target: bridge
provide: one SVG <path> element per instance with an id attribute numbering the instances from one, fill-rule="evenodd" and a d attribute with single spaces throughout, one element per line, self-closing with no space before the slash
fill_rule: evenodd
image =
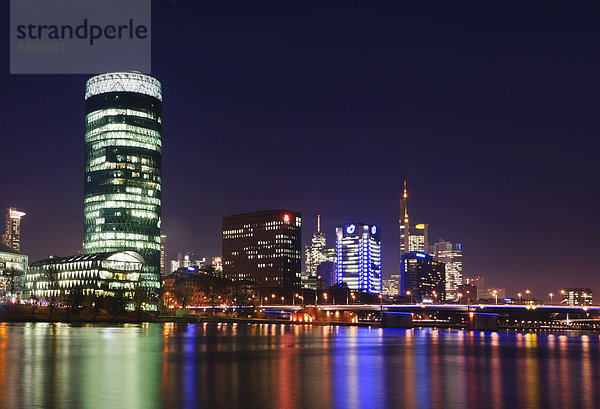
<path id="1" fill-rule="evenodd" d="M 600 306 L 579 306 L 516 304 L 323 304 L 319 305 L 262 305 L 258 308 L 266 315 L 286 318 L 298 322 L 351 323 L 364 322 L 379 323 L 383 326 L 396 327 L 429 326 L 465 328 L 485 330 L 492 330 L 500 328 L 535 328 L 558 329 L 600 329 Z"/>

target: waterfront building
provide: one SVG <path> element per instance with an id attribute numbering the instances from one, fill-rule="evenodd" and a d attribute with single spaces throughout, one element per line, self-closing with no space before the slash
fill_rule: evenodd
<path id="1" fill-rule="evenodd" d="M 160 270 L 161 276 L 164 276 L 170 274 L 167 270 L 167 261 L 166 244 L 166 240 L 167 236 L 165 235 L 161 235 L 160 238 L 161 238 L 160 253 Z"/>
<path id="2" fill-rule="evenodd" d="M 406 182 L 404 180 L 404 187 L 403 196 L 400 202 L 400 218 L 399 222 L 400 228 L 400 254 L 413 251 L 425 253 L 428 251 L 429 244 L 428 237 L 429 224 L 417 224 L 411 227 L 408 210 L 408 198 Z"/>
<path id="3" fill-rule="evenodd" d="M 2 243 L 7 246 L 18 252 L 22 251 L 21 250 L 21 218 L 27 214 L 13 207 L 9 207 L 7 211 L 5 222 L 5 232 L 2 236 Z"/>
<path id="4" fill-rule="evenodd" d="M 561 291 L 562 299 L 562 303 L 569 306 L 579 306 L 592 305 L 592 292 L 591 288 L 567 288 L 562 290 Z"/>
<path id="5" fill-rule="evenodd" d="M 145 261 L 140 283 L 154 300 L 158 302 L 158 291 L 160 287 L 160 266 L 161 236 L 160 227 L 161 205 L 161 157 L 162 147 L 161 136 L 162 94 L 160 82 L 153 77 L 136 72 L 113 72 L 93 77 L 86 82 L 85 105 L 85 174 L 84 197 L 84 255 L 132 250 L 140 253 Z"/>
<path id="6" fill-rule="evenodd" d="M 145 260 L 139 252 L 127 250 L 60 257 L 52 257 L 32 263 L 26 274 L 26 288 L 31 296 L 41 299 L 59 298 L 67 296 L 73 291 L 80 291 L 83 295 L 110 296 L 118 294 L 127 299 L 133 299 L 140 286 L 145 265 Z M 150 302 L 144 305 L 144 309 L 153 309 L 152 300 L 146 300 Z"/>
<path id="7" fill-rule="evenodd" d="M 301 247 L 301 214 L 290 210 L 278 209 L 228 216 L 223 218 L 222 231 L 222 247 L 223 273 L 225 277 L 234 280 L 250 280 L 262 287 L 294 287 L 300 285 L 302 256 Z"/>
<path id="8" fill-rule="evenodd" d="M 378 226 L 361 223 L 350 223 L 336 228 L 336 267 L 335 272 L 337 285 L 345 283 L 349 289 L 370 293 L 380 294 L 382 290 L 381 271 L 382 267 L 381 260 L 381 245 L 380 232 Z"/>
<path id="9" fill-rule="evenodd" d="M 407 252 L 402 255 L 401 269 L 402 283 L 401 293 L 406 294 L 410 290 L 411 299 L 417 302 L 441 302 L 445 300 L 445 270 L 444 263 L 434 260 L 432 256 L 425 253 L 417 252 Z"/>
<path id="10" fill-rule="evenodd" d="M 445 268 L 446 300 L 456 300 L 458 291 L 458 286 L 462 284 L 463 256 L 461 243 L 456 243 L 445 241 L 435 243 L 434 259 L 437 261 L 444 262 Z"/>
<path id="11" fill-rule="evenodd" d="M 5 301 L 16 299 L 21 295 L 24 288 L 25 274 L 28 264 L 28 256 L 20 253 L 20 252 L 4 244 L 0 244 L 0 302 L 2 299 Z"/>

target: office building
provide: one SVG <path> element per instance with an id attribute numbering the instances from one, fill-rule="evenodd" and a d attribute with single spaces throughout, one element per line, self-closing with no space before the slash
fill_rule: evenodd
<path id="1" fill-rule="evenodd" d="M 443 262 L 445 266 L 446 299 L 451 301 L 457 299 L 458 286 L 462 284 L 463 256 L 462 251 L 462 244 L 445 241 L 435 243 L 434 259 L 437 261 Z"/>
<path id="2" fill-rule="evenodd" d="M 169 271 L 167 269 L 167 259 L 166 244 L 166 240 L 167 236 L 165 235 L 161 235 L 160 238 L 161 238 L 160 253 L 160 270 L 161 276 L 169 275 Z"/>
<path id="3" fill-rule="evenodd" d="M 445 270 L 444 263 L 434 260 L 433 257 L 425 253 L 417 252 L 407 252 L 402 255 L 401 269 L 402 281 L 401 293 L 406 295 L 408 290 L 411 295 L 411 299 L 416 302 L 441 302 L 445 300 Z"/>
<path id="4" fill-rule="evenodd" d="M 5 232 L 2 236 L 2 243 L 7 246 L 18 252 L 22 251 L 21 250 L 21 218 L 27 214 L 18 210 L 14 207 L 9 207 L 7 211 L 5 222 Z"/>
<path id="5" fill-rule="evenodd" d="M 20 253 L 20 252 L 4 244 L 0 244 L 0 301 L 12 301 L 20 296 L 24 288 L 25 275 L 28 265 L 28 256 Z"/>
<path id="6" fill-rule="evenodd" d="M 398 278 L 393 276 L 389 279 L 384 279 L 383 281 L 382 290 L 382 294 L 388 296 L 392 297 L 399 296 L 400 294 L 400 287 Z"/>
<path id="7" fill-rule="evenodd" d="M 310 244 L 305 246 L 305 269 L 302 275 L 302 288 L 315 289 L 314 282 L 316 284 L 318 276 L 322 276 L 322 280 L 326 283 L 326 286 L 333 285 L 333 272 L 331 268 L 335 262 L 335 248 L 326 248 L 326 239 L 325 234 L 321 230 L 320 215 L 317 215 L 317 232 L 311 236 Z M 330 263 L 324 268 L 320 268 L 323 263 Z"/>
<path id="8" fill-rule="evenodd" d="M 485 292 L 487 287 L 485 285 L 485 276 L 481 275 L 477 275 L 479 276 L 463 276 L 463 284 L 470 284 L 474 285 L 477 289 L 477 299 L 483 298 L 485 296 Z"/>
<path id="9" fill-rule="evenodd" d="M 302 256 L 301 251 L 301 214 L 290 210 L 278 209 L 228 216 L 223 218 L 222 232 L 222 251 L 223 273 L 225 277 L 234 280 L 247 280 L 252 281 L 262 287 L 294 287 L 300 285 Z"/>
<path id="10" fill-rule="evenodd" d="M 592 305 L 592 292 L 591 288 L 567 288 L 562 290 L 561 289 L 562 300 L 562 304 L 570 306 L 579 306 Z"/>
<path id="11" fill-rule="evenodd" d="M 322 262 L 326 261 L 325 251 L 326 245 L 326 239 L 325 235 L 320 228 L 320 215 L 317 215 L 317 231 L 311 237 L 310 244 L 305 247 L 305 255 L 306 259 L 305 266 L 305 276 L 311 276 L 316 275 L 317 268 Z"/>
<path id="12" fill-rule="evenodd" d="M 115 72 L 95 76 L 87 81 L 85 99 L 85 174 L 84 197 L 84 255 L 129 250 L 135 251 L 142 255 L 145 261 L 140 284 L 157 301 L 160 284 L 161 248 L 160 218 L 161 214 L 161 115 L 162 103 L 161 84 L 155 78 L 136 72 Z"/>
<path id="13" fill-rule="evenodd" d="M 400 229 L 400 253 L 403 254 L 407 252 L 418 252 L 427 253 L 429 244 L 428 237 L 429 224 L 417 224 L 411 227 L 408 210 L 408 198 L 406 181 L 404 181 L 404 187 L 403 196 L 400 202 L 400 217 L 399 221 Z"/>
<path id="14" fill-rule="evenodd" d="M 83 295 L 110 296 L 120 293 L 124 298 L 133 300 L 141 282 L 145 261 L 140 253 L 133 251 L 116 251 L 112 252 L 96 253 L 63 257 L 53 257 L 32 263 L 26 274 L 26 286 L 30 295 L 40 299 L 58 298 L 65 297 L 75 290 L 80 291 Z M 142 307 L 145 309 L 153 310 L 152 300 L 145 299 L 149 302 Z M 130 304 L 128 308 L 134 308 Z"/>
<path id="15" fill-rule="evenodd" d="M 409 228 L 409 238 L 408 242 L 409 244 L 408 251 L 427 253 L 428 245 L 428 232 L 429 224 L 417 224 L 414 226 Z"/>
<path id="16" fill-rule="evenodd" d="M 361 223 L 350 223 L 336 228 L 336 282 L 339 286 L 344 283 L 352 290 L 379 294 L 382 290 L 381 272 L 382 268 L 381 259 L 381 240 L 378 226 Z"/>

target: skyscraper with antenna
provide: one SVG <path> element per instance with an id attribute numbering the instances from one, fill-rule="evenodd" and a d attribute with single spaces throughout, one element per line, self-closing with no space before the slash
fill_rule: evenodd
<path id="1" fill-rule="evenodd" d="M 404 181 L 404 187 L 402 199 L 400 201 L 400 217 L 399 221 L 400 227 L 400 253 L 401 255 L 407 252 L 409 247 L 409 222 L 407 200 L 407 183 L 408 182 Z"/>
<path id="2" fill-rule="evenodd" d="M 401 255 L 405 253 L 414 251 L 426 253 L 429 245 L 428 238 L 428 224 L 416 224 L 411 227 L 409 219 L 408 206 L 407 181 L 404 181 L 404 186 L 402 199 L 400 201 L 400 217 L 399 221 L 400 231 L 400 251 Z"/>

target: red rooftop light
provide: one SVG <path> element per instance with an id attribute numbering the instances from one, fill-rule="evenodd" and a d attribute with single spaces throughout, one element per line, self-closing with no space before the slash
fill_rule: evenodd
<path id="1" fill-rule="evenodd" d="M 290 221 L 290 217 L 289 214 L 285 214 L 284 216 L 284 220 L 285 222 L 289 222 Z"/>

